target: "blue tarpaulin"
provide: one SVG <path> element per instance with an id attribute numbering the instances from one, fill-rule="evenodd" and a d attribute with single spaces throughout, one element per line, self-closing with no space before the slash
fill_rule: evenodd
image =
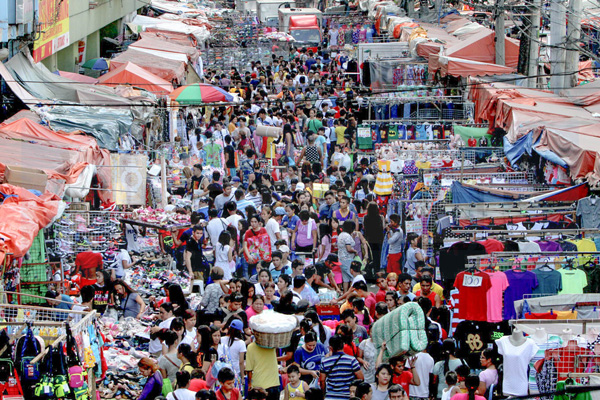
<path id="1" fill-rule="evenodd" d="M 527 197 L 527 194 L 513 193 L 513 195 L 494 193 L 486 189 L 475 187 L 471 185 L 464 185 L 457 181 L 453 181 L 451 188 L 452 196 L 452 201 L 454 204 L 471 203 L 498 202 L 509 202 L 514 201 L 520 197 Z"/>
<path id="2" fill-rule="evenodd" d="M 509 142 L 506 136 L 503 138 L 504 142 L 504 152 L 512 167 L 515 166 L 523 154 L 532 155 L 533 150 L 543 158 L 567 169 L 568 166 L 565 161 L 553 152 L 549 150 L 544 151 L 535 149 L 539 141 L 534 144 L 533 141 L 533 131 L 530 131 L 529 133 L 521 137 L 514 143 Z"/>

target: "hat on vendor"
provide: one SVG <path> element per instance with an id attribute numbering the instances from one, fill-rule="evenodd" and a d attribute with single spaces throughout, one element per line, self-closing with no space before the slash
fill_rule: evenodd
<path id="1" fill-rule="evenodd" d="M 277 207 L 275 210 L 275 215 L 282 215 L 280 216 L 286 215 L 286 212 L 284 207 Z"/>

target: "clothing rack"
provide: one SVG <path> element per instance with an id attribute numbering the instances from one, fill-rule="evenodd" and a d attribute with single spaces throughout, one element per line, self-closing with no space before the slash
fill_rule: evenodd
<path id="1" fill-rule="evenodd" d="M 501 234 L 515 236 L 519 235 L 526 236 L 539 236 L 544 233 L 570 234 L 574 235 L 588 233 L 596 233 L 600 232 L 600 229 L 596 228 L 578 228 L 574 229 L 557 229 L 535 230 L 520 231 L 510 230 L 481 230 L 459 229 L 452 229 L 451 233 L 461 234 L 462 233 L 478 233 L 497 234 Z"/>
<path id="2" fill-rule="evenodd" d="M 453 207 L 453 208 L 468 207 L 476 209 L 480 208 L 483 209 L 488 209 L 492 205 L 496 206 L 499 205 L 504 205 L 513 206 L 510 208 L 502 207 L 502 209 L 510 210 L 511 208 L 516 210 L 520 209 L 524 210 L 537 208 L 535 206 L 540 204 L 544 205 L 548 203 L 563 203 L 571 205 L 573 204 L 572 202 L 560 201 L 554 201 L 548 202 L 544 201 L 540 202 L 516 201 L 512 202 L 496 202 L 474 203 L 455 203 L 446 205 L 447 209 Z M 521 208 L 521 206 L 526 206 L 528 207 Z"/>
<path id="3" fill-rule="evenodd" d="M 377 123 L 391 123 L 418 122 L 422 122 L 431 124 L 440 123 L 460 123 L 459 125 L 463 126 L 476 127 L 488 127 L 490 124 L 482 123 L 477 123 L 469 122 L 473 119 L 448 119 L 424 120 L 420 118 L 396 118 L 392 119 L 387 119 L 377 120 L 367 119 L 362 122 L 366 124 Z M 448 139 L 438 139 L 435 141 L 446 140 L 450 141 Z"/>

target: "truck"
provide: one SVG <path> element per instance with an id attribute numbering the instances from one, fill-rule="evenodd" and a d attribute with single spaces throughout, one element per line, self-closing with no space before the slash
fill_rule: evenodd
<path id="1" fill-rule="evenodd" d="M 316 52 L 317 47 L 322 43 L 322 23 L 323 15 L 321 11 L 315 8 L 279 8 L 279 31 L 289 33 L 295 40 L 296 46 L 311 49 Z"/>
<path id="2" fill-rule="evenodd" d="M 278 24 L 278 9 L 285 7 L 295 7 L 296 5 L 294 0 L 256 0 L 256 9 L 257 17 L 260 23 L 264 26 L 271 28 L 277 28 Z"/>
<path id="3" fill-rule="evenodd" d="M 257 1 L 255 0 L 236 0 L 235 2 L 236 6 L 236 10 L 241 12 L 244 13 L 256 13 L 257 9 Z"/>

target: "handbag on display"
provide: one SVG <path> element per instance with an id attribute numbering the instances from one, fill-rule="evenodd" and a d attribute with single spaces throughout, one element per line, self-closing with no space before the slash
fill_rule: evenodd
<path id="1" fill-rule="evenodd" d="M 0 379 L 0 400 L 24 400 L 23 393 L 18 373 L 14 363 L 9 359 L 2 359 L 1 362 L 8 364 L 8 375 L 3 375 Z"/>
<path id="2" fill-rule="evenodd" d="M 85 387 L 87 389 L 86 379 L 87 381 L 87 371 L 81 366 L 81 362 L 79 356 L 77 344 L 74 339 L 69 325 L 67 323 L 66 330 L 67 365 L 69 381 L 69 385 L 72 389 Z"/>

